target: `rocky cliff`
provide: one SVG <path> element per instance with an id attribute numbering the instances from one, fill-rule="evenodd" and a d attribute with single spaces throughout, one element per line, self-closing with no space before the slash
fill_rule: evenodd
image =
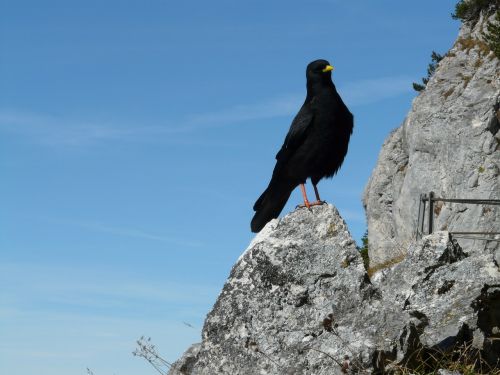
<path id="1" fill-rule="evenodd" d="M 171 368 L 169 374 L 209 375 L 222 374 L 262 375 L 269 374 L 311 375 L 357 373 L 385 373 L 395 369 L 403 373 L 424 373 L 441 369 L 456 369 L 460 365 L 481 364 L 483 373 L 500 362 L 500 255 L 497 242 L 465 240 L 449 234 L 452 230 L 498 230 L 500 211 L 495 207 L 454 204 L 437 204 L 435 208 L 435 232 L 416 241 L 414 233 L 417 218 L 419 194 L 431 191 L 445 198 L 500 198 L 499 174 L 500 166 L 500 89 L 499 62 L 480 39 L 485 20 L 482 16 L 478 21 L 462 27 L 457 41 L 442 61 L 425 89 L 414 101 L 411 111 L 401 127 L 392 132 L 382 149 L 378 163 L 366 188 L 364 199 L 368 219 L 371 266 L 380 270 L 369 277 L 345 223 L 333 206 L 327 205 L 299 209 L 279 220 L 273 220 L 258 234 L 236 263 L 204 325 L 201 343 L 193 345 Z"/>
<path id="2" fill-rule="evenodd" d="M 378 373 L 402 366 L 416 367 L 420 358 L 425 355 L 436 357 L 464 343 L 474 346 L 491 365 L 500 360 L 500 270 L 491 253 L 466 252 L 445 232 L 437 232 L 410 246 L 406 259 L 369 279 L 346 225 L 333 206 L 325 205 L 311 209 L 299 209 L 279 221 L 273 220 L 254 240 L 235 265 L 218 299 L 205 321 L 202 343 L 194 346 L 170 369 L 170 374 L 206 375 L 211 374 L 286 374 L 295 375 L 357 373 Z"/>
<path id="3" fill-rule="evenodd" d="M 432 191 L 439 197 L 450 198 L 500 199 L 500 63 L 481 38 L 487 20 L 483 14 L 477 22 L 464 24 L 454 45 L 441 61 L 426 88 L 413 102 L 412 108 L 400 128 L 393 131 L 384 144 L 379 156 L 377 165 L 365 189 L 364 200 L 368 224 L 369 251 L 371 266 L 376 267 L 404 256 L 407 246 L 414 240 L 420 194 Z M 499 232 L 500 212 L 497 206 L 490 206 L 438 203 L 435 209 L 434 230 Z M 498 249 L 498 242 L 470 241 L 464 243 L 479 251 Z"/>

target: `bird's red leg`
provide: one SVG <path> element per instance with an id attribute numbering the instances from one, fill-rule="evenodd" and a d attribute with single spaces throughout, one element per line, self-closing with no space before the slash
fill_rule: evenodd
<path id="1" fill-rule="evenodd" d="M 305 186 L 304 184 L 300 184 L 301 191 L 303 196 L 304 204 L 305 207 L 310 208 L 310 204 L 308 199 L 307 196 Z"/>
<path id="2" fill-rule="evenodd" d="M 318 190 L 316 185 L 313 185 L 316 198 L 316 201 L 310 204 L 311 206 L 316 205 L 321 205 L 325 203 L 325 202 L 321 200 Z"/>
<path id="3" fill-rule="evenodd" d="M 316 185 L 313 185 L 316 198 L 317 201 L 321 201 L 318 190 Z"/>

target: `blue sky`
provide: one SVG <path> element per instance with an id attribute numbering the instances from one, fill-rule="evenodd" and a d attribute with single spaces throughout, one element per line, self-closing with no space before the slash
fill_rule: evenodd
<path id="1" fill-rule="evenodd" d="M 205 314 L 211 308 L 233 264 L 252 238 L 249 228 L 253 203 L 267 185 L 274 163 L 274 157 L 305 94 L 305 65 L 316 58 L 327 58 L 335 67 L 334 82 L 355 116 L 355 127 L 345 164 L 335 178 L 318 184 L 323 198 L 337 206 L 358 242 L 366 228 L 361 196 L 385 136 L 402 122 L 415 94 L 410 85 L 425 74 L 431 51 L 447 52 L 457 35 L 459 24 L 450 17 L 456 0 L 407 2 L 393 0 L 367 1 L 310 0 L 306 1 L 127 1 L 2 1 L 0 16 L 0 177 L 0 373 L 12 375 L 44 374 L 51 375 L 84 374 L 87 366 L 97 375 L 110 374 L 123 375 L 155 373 L 153 368 L 131 354 L 140 335 L 151 336 L 166 359 L 175 360 L 199 335 Z M 300 193 L 295 191 L 283 213 L 290 212 L 300 200 Z"/>

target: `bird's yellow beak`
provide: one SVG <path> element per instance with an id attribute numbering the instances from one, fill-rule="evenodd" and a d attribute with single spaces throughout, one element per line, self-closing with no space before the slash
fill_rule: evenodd
<path id="1" fill-rule="evenodd" d="M 334 67 L 330 65 L 328 65 L 321 71 L 325 73 L 327 72 L 335 70 L 334 69 Z"/>

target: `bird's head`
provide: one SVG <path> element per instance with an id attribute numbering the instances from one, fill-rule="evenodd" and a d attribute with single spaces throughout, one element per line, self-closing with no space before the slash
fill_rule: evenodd
<path id="1" fill-rule="evenodd" d="M 316 60 L 308 64 L 306 71 L 306 75 L 308 82 L 331 82 L 331 74 L 334 69 L 332 65 L 326 60 L 319 59 L 321 60 Z"/>

